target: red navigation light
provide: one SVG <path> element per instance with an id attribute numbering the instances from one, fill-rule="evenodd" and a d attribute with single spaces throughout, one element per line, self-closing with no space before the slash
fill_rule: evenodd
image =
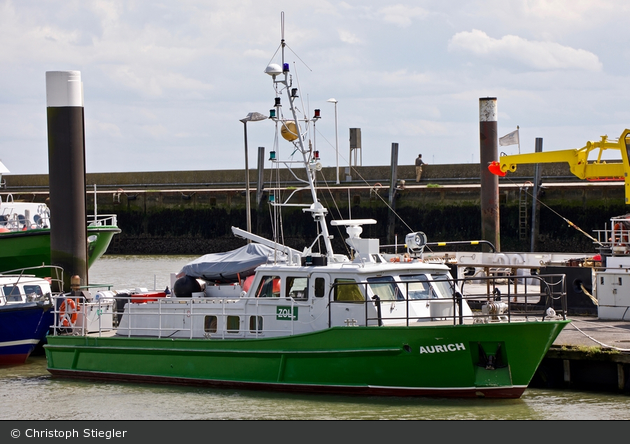
<path id="1" fill-rule="evenodd" d="M 488 170 L 493 174 L 502 177 L 506 176 L 506 172 L 502 172 L 500 164 L 498 161 L 493 161 L 488 165 Z"/>

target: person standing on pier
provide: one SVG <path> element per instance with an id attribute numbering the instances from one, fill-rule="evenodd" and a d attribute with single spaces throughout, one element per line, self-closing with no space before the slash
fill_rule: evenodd
<path id="1" fill-rule="evenodd" d="M 423 165 L 425 165 L 425 164 L 422 159 L 422 154 L 419 154 L 415 161 L 416 177 L 416 182 L 419 182 L 421 178 Z"/>

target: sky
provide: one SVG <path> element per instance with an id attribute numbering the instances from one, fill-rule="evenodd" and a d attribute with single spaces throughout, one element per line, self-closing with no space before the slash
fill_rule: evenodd
<path id="1" fill-rule="evenodd" d="M 277 63 L 283 20 L 286 55 L 304 110 L 322 110 L 313 135 L 324 167 L 337 165 L 349 165 L 349 128 L 361 128 L 362 145 L 358 162 L 365 166 L 390 164 L 392 143 L 399 143 L 398 165 L 411 165 L 420 152 L 427 164 L 479 163 L 479 99 L 497 97 L 499 137 L 519 128 L 521 145 L 499 146 L 499 153 L 534 152 L 535 138 L 543 138 L 543 151 L 578 148 L 605 135 L 615 139 L 630 125 L 630 28 L 624 24 L 630 5 L 626 0 L 450 0 L 379 1 L 191 0 L 0 0 L 0 159 L 12 174 L 47 174 L 48 166 L 45 72 L 80 70 L 84 91 L 86 171 L 90 173 L 149 171 L 244 169 L 244 125 L 239 121 L 250 112 L 270 113 L 276 95 L 270 77 L 263 72 L 269 63 Z M 249 167 L 256 168 L 257 148 L 274 149 L 275 127 L 272 121 L 247 123 Z"/>

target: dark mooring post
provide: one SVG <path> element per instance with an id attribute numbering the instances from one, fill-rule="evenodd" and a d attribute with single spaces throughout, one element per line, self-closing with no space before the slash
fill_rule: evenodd
<path id="1" fill-rule="evenodd" d="M 491 173 L 488 169 L 488 165 L 493 161 L 498 160 L 497 112 L 497 98 L 479 98 L 480 122 L 480 168 L 481 190 L 481 217 L 482 239 L 490 242 L 495 246 L 496 250 L 500 252 L 499 199 L 498 176 Z"/>
<path id="2" fill-rule="evenodd" d="M 535 166 L 534 182 L 532 204 L 531 234 L 530 252 L 536 252 L 538 249 L 539 223 L 539 208 L 540 206 L 538 200 L 541 187 L 541 166 L 537 163 Z M 535 152 L 538 153 L 542 152 L 543 144 L 543 138 L 535 138 Z"/>
<path id="3" fill-rule="evenodd" d="M 261 234 L 262 230 L 261 223 L 263 211 L 264 182 L 264 171 L 265 151 L 265 147 L 258 147 L 257 162 L 257 181 L 256 204 L 256 234 Z"/>
<path id="4" fill-rule="evenodd" d="M 71 276 L 79 276 L 82 285 L 88 284 L 87 249 L 86 205 L 85 159 L 83 89 L 80 71 L 46 71 L 46 89 L 47 111 L 49 173 L 49 188 L 51 219 L 51 264 L 63 267 L 64 273 L 64 288 L 66 292 L 70 287 Z"/>
<path id="5" fill-rule="evenodd" d="M 389 193 L 389 204 L 391 209 L 388 213 L 388 243 L 393 245 L 395 234 L 395 217 L 394 213 L 395 207 L 395 198 L 397 187 L 397 174 L 398 152 L 399 150 L 398 143 L 392 143 L 391 152 L 391 177 Z"/>

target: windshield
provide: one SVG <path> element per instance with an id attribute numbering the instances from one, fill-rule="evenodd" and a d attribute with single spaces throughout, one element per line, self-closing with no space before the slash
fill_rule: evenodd
<path id="1" fill-rule="evenodd" d="M 452 298 L 453 292 L 453 283 L 447 274 L 432 274 L 430 279 L 426 274 L 418 274 L 416 275 L 404 275 L 400 276 L 400 280 L 408 287 L 409 299 L 437 299 Z"/>
<path id="2" fill-rule="evenodd" d="M 390 276 L 382 276 L 380 277 L 368 278 L 369 288 L 373 295 L 378 295 L 380 300 L 389 300 L 391 301 L 396 300 L 400 300 L 405 299 L 398 288 L 395 284 L 394 278 Z"/>
<path id="3" fill-rule="evenodd" d="M 401 281 L 406 285 L 402 288 L 406 288 L 408 292 L 408 299 L 431 299 L 436 297 L 432 291 L 430 284 L 426 275 L 421 274 L 419 275 L 408 275 L 400 276 Z"/>
<path id="4" fill-rule="evenodd" d="M 450 279 L 448 275 L 440 274 L 433 274 L 432 276 L 434 288 L 438 294 L 437 298 L 452 298 L 454 293 L 454 282 Z"/>

